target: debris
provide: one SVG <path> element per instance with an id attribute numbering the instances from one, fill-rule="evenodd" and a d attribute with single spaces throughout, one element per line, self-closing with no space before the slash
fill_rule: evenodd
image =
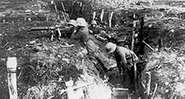
<path id="1" fill-rule="evenodd" d="M 4 48 L 10 43 L 8 41 L 6 44 L 1 47 Z"/>
<path id="2" fill-rule="evenodd" d="M 31 41 L 28 43 L 32 44 L 36 43 L 36 40 L 32 40 L 34 41 Z"/>
<path id="3" fill-rule="evenodd" d="M 73 47 L 75 45 L 73 44 L 69 45 L 59 45 L 64 48 L 67 47 Z"/>
<path id="4" fill-rule="evenodd" d="M 146 46 L 147 44 L 147 48 L 148 47 L 153 51 L 155 51 L 149 44 L 144 41 L 143 42 Z"/>
<path id="5" fill-rule="evenodd" d="M 158 84 L 156 82 L 155 86 L 151 99 L 155 99 L 155 95 L 158 87 Z"/>
<path id="6" fill-rule="evenodd" d="M 6 61 L 6 58 L 1 58 L 1 61 Z"/>
<path id="7" fill-rule="evenodd" d="M 32 11 L 28 9 L 24 11 L 26 12 L 27 13 L 33 12 Z"/>
<path id="8" fill-rule="evenodd" d="M 32 21 L 32 20 L 29 16 L 28 21 Z"/>
<path id="9" fill-rule="evenodd" d="M 61 59 L 69 64 L 70 63 L 70 59 L 64 58 Z"/>
<path id="10" fill-rule="evenodd" d="M 10 50 L 9 51 L 13 49 L 13 48 L 10 47 L 6 50 Z"/>

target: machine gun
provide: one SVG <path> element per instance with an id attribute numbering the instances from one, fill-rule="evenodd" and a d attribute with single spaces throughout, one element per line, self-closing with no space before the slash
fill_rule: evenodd
<path id="1" fill-rule="evenodd" d="M 48 26 L 42 27 L 32 27 L 28 30 L 31 31 L 50 31 L 51 35 L 50 36 L 51 41 L 53 41 L 54 37 L 56 34 L 57 32 L 57 36 L 59 40 L 62 35 L 62 32 L 65 32 L 70 30 L 72 28 L 70 27 L 62 27 L 58 25 L 57 26 L 53 26 L 47 27 Z"/>
<path id="2" fill-rule="evenodd" d="M 30 31 L 35 31 L 48 30 L 55 30 L 59 29 L 62 30 L 66 30 L 68 27 L 54 26 L 48 26 L 50 27 L 44 26 L 46 27 L 32 27 L 31 26 Z"/>

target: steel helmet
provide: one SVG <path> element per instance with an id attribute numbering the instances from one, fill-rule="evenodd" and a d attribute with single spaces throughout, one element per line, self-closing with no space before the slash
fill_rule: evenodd
<path id="1" fill-rule="evenodd" d="M 67 23 L 70 25 L 77 26 L 77 24 L 76 20 L 71 20 Z"/>
<path id="2" fill-rule="evenodd" d="M 115 51 L 117 46 L 117 45 L 111 42 L 110 42 L 105 45 L 105 49 L 106 49 L 108 53 L 111 53 Z"/>
<path id="3" fill-rule="evenodd" d="M 91 23 L 93 25 L 97 25 L 97 22 L 94 20 L 92 20 Z"/>
<path id="4" fill-rule="evenodd" d="M 76 23 L 77 21 L 77 26 L 85 26 L 83 27 L 88 26 L 88 24 L 84 18 L 77 18 Z"/>

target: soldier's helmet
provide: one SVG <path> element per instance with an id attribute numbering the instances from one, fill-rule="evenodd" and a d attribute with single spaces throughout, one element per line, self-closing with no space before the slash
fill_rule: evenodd
<path id="1" fill-rule="evenodd" d="M 106 51 L 109 53 L 113 53 L 116 49 L 117 45 L 111 42 L 108 42 L 105 46 Z"/>
<path id="2" fill-rule="evenodd" d="M 92 20 L 91 23 L 91 25 L 97 25 L 97 22 L 94 20 Z"/>
<path id="3" fill-rule="evenodd" d="M 84 18 L 77 18 L 76 23 L 77 21 L 77 26 L 81 26 L 85 27 L 89 25 L 88 24 Z"/>
<path id="4" fill-rule="evenodd" d="M 76 27 L 77 25 L 77 24 L 76 20 L 71 20 L 67 23 L 70 25 L 72 25 Z"/>

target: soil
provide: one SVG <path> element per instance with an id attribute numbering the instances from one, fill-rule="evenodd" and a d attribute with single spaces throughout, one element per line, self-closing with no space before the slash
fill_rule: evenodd
<path id="1" fill-rule="evenodd" d="M 11 57 L 15 56 L 19 59 L 22 58 L 25 60 L 29 57 L 25 55 L 27 53 L 25 52 L 21 52 L 22 50 L 21 49 L 29 42 L 41 36 L 45 36 L 49 35 L 47 33 L 45 34 L 34 32 L 36 33 L 31 33 L 23 30 L 28 26 L 38 25 L 38 22 L 36 20 L 31 22 L 30 23 L 27 19 L 27 17 L 31 17 L 34 15 L 29 14 L 25 16 L 25 14 L 23 13 L 19 15 L 18 16 L 18 12 L 25 11 L 20 9 L 16 10 L 14 9 L 23 7 L 27 4 L 28 6 L 28 1 L 31 1 L 29 0 L 1 0 L 0 3 L 1 8 L 0 9 L 0 15 L 2 15 L 0 18 L 0 84 L 0 95 L 1 93 L 0 99 L 9 99 L 9 96 L 7 84 L 7 78 L 6 59 L 7 57 Z M 17 76 L 20 72 L 19 68 L 18 67 Z M 42 20 L 39 22 L 41 24 L 43 23 Z M 48 24 L 50 23 L 52 22 L 48 22 Z M 19 82 L 18 80 L 18 84 L 20 84 Z"/>
<path id="2" fill-rule="evenodd" d="M 0 99 L 9 99 L 7 84 L 7 80 L 6 59 L 8 57 L 17 57 L 18 61 L 17 75 L 18 79 L 18 88 L 19 96 L 23 97 L 26 93 L 27 89 L 39 83 L 43 83 L 44 85 L 47 81 L 51 80 L 55 80 L 59 78 L 58 76 L 64 75 L 66 76 L 65 80 L 69 80 L 70 76 L 75 80 L 79 75 L 82 71 L 78 71 L 74 66 L 77 62 L 75 61 L 82 60 L 75 56 L 80 51 L 79 44 L 74 41 L 67 39 L 61 39 L 60 41 L 55 38 L 53 42 L 50 39 L 50 31 L 28 31 L 30 27 L 45 26 L 51 26 L 56 24 L 57 22 L 56 18 L 56 14 L 52 13 L 53 12 L 47 13 L 36 13 L 28 12 L 30 13 L 24 12 L 34 4 L 34 0 L 32 3 L 30 0 L 1 0 L 0 3 L 0 61 L 0 95 Z M 107 75 L 110 77 L 109 82 L 112 86 L 117 87 L 124 87 L 129 88 L 129 81 L 127 76 L 119 75 L 117 69 L 109 71 Z M 90 62 L 86 56 L 86 64 L 88 64 L 88 68 L 95 73 L 98 73 L 96 68 L 92 64 L 94 63 Z M 75 47 L 67 48 L 62 48 L 61 46 L 67 44 L 75 44 Z M 69 69 L 64 69 L 64 71 L 58 71 L 56 75 L 55 72 L 61 66 Z M 37 6 L 30 10 L 37 12 L 38 8 Z M 69 58 L 71 63 L 67 62 Z M 46 67 L 50 65 L 52 67 Z M 74 70 L 76 72 L 70 72 Z M 46 74 L 48 76 L 42 76 Z"/>

